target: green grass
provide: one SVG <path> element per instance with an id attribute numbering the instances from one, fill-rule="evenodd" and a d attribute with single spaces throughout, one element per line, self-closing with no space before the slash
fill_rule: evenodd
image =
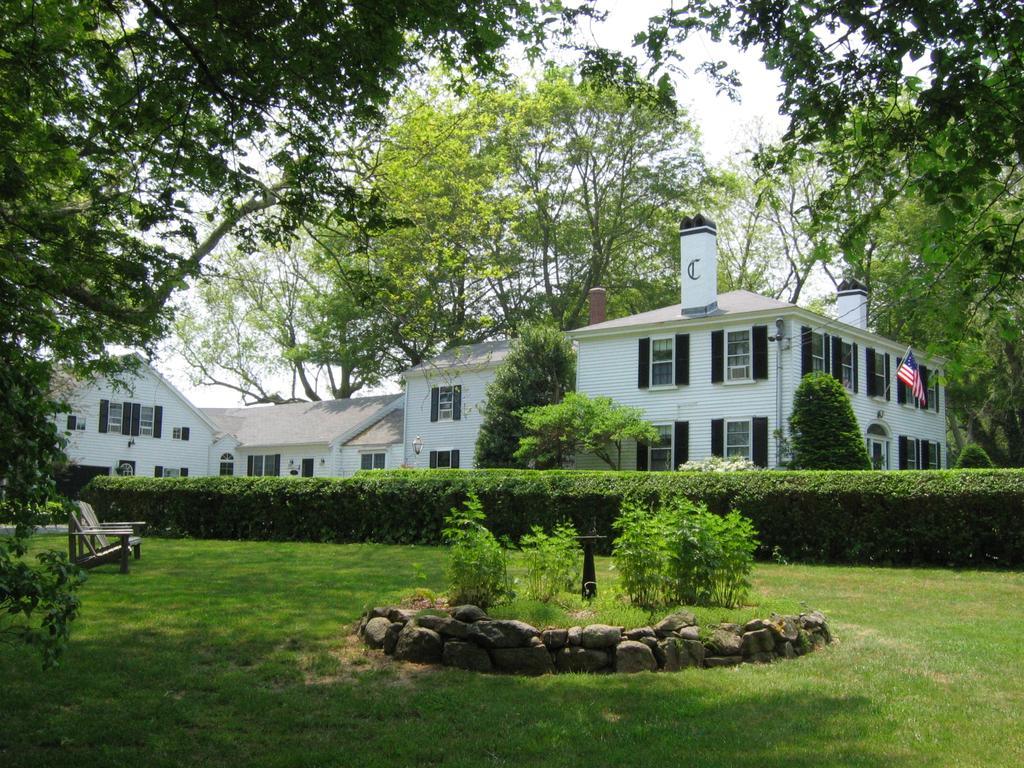
<path id="1" fill-rule="evenodd" d="M 109 565 L 93 571 L 82 593 L 84 608 L 61 668 L 44 673 L 30 649 L 0 644 L 0 766 L 203 765 L 246 766 L 661 766 L 877 766 L 1022 765 L 1024 753 L 1020 716 L 1024 709 L 1024 574 L 922 570 L 759 565 L 754 575 L 759 607 L 808 605 L 826 611 L 841 642 L 825 650 L 785 664 L 638 676 L 551 676 L 534 679 L 488 676 L 379 663 L 379 656 L 352 643 L 347 631 L 364 606 L 392 601 L 417 586 L 443 589 L 443 552 L 433 548 L 151 540 L 127 577 Z M 603 618 L 623 609 L 609 600 L 599 612 Z M 604 561 L 601 588 L 610 587 Z M 533 620 L 547 607 L 532 606 Z"/>

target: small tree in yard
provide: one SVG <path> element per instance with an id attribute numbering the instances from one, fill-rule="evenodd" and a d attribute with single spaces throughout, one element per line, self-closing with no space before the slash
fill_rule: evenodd
<path id="1" fill-rule="evenodd" d="M 643 443 L 653 443 L 659 439 L 658 430 L 644 419 L 640 409 L 618 405 L 607 397 L 591 398 L 581 393 L 569 393 L 561 403 L 527 409 L 521 413 L 526 434 L 520 441 L 520 446 L 514 455 L 523 462 L 533 462 L 537 468 L 560 468 L 570 456 L 580 453 L 588 453 L 597 456 L 612 469 L 621 469 L 622 443 L 627 440 Z"/>
<path id="2" fill-rule="evenodd" d="M 819 371 L 804 376 L 795 393 L 790 425 L 794 458 L 791 465 L 797 469 L 840 469 L 853 470 L 870 469 L 870 460 L 847 394 L 841 383 L 831 375 Z"/>
<path id="3" fill-rule="evenodd" d="M 525 408 L 558 403 L 572 386 L 575 378 L 575 355 L 571 343 L 558 329 L 548 326 L 535 325 L 523 327 L 519 338 L 512 343 L 508 356 L 496 370 L 494 379 L 487 387 L 483 418 L 476 445 L 476 466 L 481 467 L 526 467 L 525 462 L 515 457 L 521 439 L 525 433 L 520 411 Z"/>
<path id="4" fill-rule="evenodd" d="M 994 465 L 984 448 L 979 445 L 971 443 L 966 445 L 960 453 L 955 464 L 955 469 L 984 468 L 992 468 Z"/>

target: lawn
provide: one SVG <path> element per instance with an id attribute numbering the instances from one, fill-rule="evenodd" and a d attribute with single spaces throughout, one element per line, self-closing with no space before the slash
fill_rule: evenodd
<path id="1" fill-rule="evenodd" d="M 93 571 L 82 593 L 83 610 L 61 668 L 44 673 L 30 649 L 0 644 L 0 763 L 4 766 L 216 765 L 231 766 L 616 766 L 927 766 L 1024 764 L 1024 573 L 759 565 L 754 576 L 759 609 L 805 605 L 826 611 L 841 642 L 823 651 L 786 663 L 655 675 L 513 678 L 386 664 L 351 641 L 347 631 L 365 605 L 389 602 L 416 587 L 443 589 L 443 550 L 425 547 L 151 540 L 127 577 L 109 565 Z"/>

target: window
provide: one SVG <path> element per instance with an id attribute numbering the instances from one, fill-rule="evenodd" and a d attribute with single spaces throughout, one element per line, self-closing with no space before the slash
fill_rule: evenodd
<path id="1" fill-rule="evenodd" d="M 436 468 L 451 468 L 451 450 L 436 451 Z"/>
<path id="2" fill-rule="evenodd" d="M 889 468 L 889 447 L 888 436 L 884 428 L 879 425 L 875 424 L 870 426 L 867 431 L 867 448 L 872 467 L 877 470 L 884 470 Z"/>
<path id="3" fill-rule="evenodd" d="M 139 431 L 139 435 L 149 436 L 153 436 L 154 414 L 154 410 L 152 406 L 142 406 L 140 410 Z"/>
<path id="4" fill-rule="evenodd" d="M 749 419 L 741 421 L 727 421 L 726 426 L 726 437 L 725 454 L 726 458 L 735 457 L 751 458 L 750 423 Z"/>
<path id="5" fill-rule="evenodd" d="M 927 407 L 935 409 L 938 401 L 938 371 L 930 371 L 928 385 L 926 394 L 927 398 Z"/>
<path id="6" fill-rule="evenodd" d="M 220 461 L 219 474 L 222 476 L 233 476 L 234 472 L 234 458 L 232 453 L 223 453 L 220 457 Z"/>
<path id="7" fill-rule="evenodd" d="M 254 455 L 250 457 L 250 476 L 279 476 L 279 455 L 275 454 L 269 455 Z"/>
<path id="8" fill-rule="evenodd" d="M 78 414 L 69 414 L 67 417 L 67 431 L 82 431 L 86 430 L 86 418 Z"/>
<path id="9" fill-rule="evenodd" d="M 916 438 L 907 438 L 906 443 L 906 468 L 910 470 L 919 469 L 918 463 L 919 442 Z"/>
<path id="10" fill-rule="evenodd" d="M 454 387 L 449 385 L 447 386 L 440 386 L 438 389 L 438 420 L 453 420 L 454 408 Z"/>
<path id="11" fill-rule="evenodd" d="M 854 379 L 854 360 L 853 347 L 852 343 L 841 342 L 841 381 L 845 388 L 852 391 Z"/>
<path id="12" fill-rule="evenodd" d="M 825 347 L 823 334 L 811 332 L 811 351 L 812 371 L 826 371 L 826 366 Z"/>
<path id="13" fill-rule="evenodd" d="M 374 453 L 362 453 L 360 457 L 361 470 L 378 470 L 386 468 L 386 453 L 382 452 L 376 452 Z M 450 465 L 450 456 L 449 463 Z"/>
<path id="14" fill-rule="evenodd" d="M 112 402 L 109 404 L 108 417 L 108 431 L 112 433 L 122 433 L 122 403 L 118 402 Z"/>
<path id="15" fill-rule="evenodd" d="M 181 473 L 179 468 L 164 467 L 163 470 L 162 476 L 166 478 L 176 477 L 180 477 Z"/>
<path id="16" fill-rule="evenodd" d="M 731 331 L 727 333 L 727 381 L 747 380 L 751 378 L 751 346 L 749 329 L 740 331 Z"/>
<path id="17" fill-rule="evenodd" d="M 875 380 L 873 392 L 875 397 L 885 398 L 889 390 L 889 382 L 886 376 L 885 353 L 876 351 L 874 354 L 874 376 Z"/>
<path id="18" fill-rule="evenodd" d="M 674 383 L 673 368 L 673 357 L 674 341 L 670 338 L 652 340 L 651 365 L 651 386 L 659 386 L 670 385 Z"/>
<path id="19" fill-rule="evenodd" d="M 672 464 L 672 435 L 673 429 L 672 425 L 657 425 L 656 427 L 659 433 L 659 441 L 649 447 L 649 460 L 648 467 L 650 471 L 670 471 L 673 469 Z"/>
<path id="20" fill-rule="evenodd" d="M 929 469 L 941 469 L 940 456 L 941 443 L 931 441 L 928 444 L 928 455 L 927 460 Z"/>
<path id="21" fill-rule="evenodd" d="M 177 440 L 188 441 L 190 438 L 190 427 L 172 427 L 172 439 Z"/>

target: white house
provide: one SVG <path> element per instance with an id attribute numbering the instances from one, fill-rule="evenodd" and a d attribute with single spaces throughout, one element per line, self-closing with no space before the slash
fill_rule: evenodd
<path id="1" fill-rule="evenodd" d="M 672 469 L 685 462 L 715 456 L 743 456 L 764 467 L 783 465 L 786 430 L 796 388 L 802 376 L 811 371 L 829 372 L 845 385 L 874 464 L 879 468 L 937 468 L 944 465 L 945 425 L 944 403 L 937 380 L 936 362 L 918 359 L 927 391 L 927 407 L 920 407 L 895 374 L 906 348 L 867 329 L 867 293 L 862 285 L 849 280 L 841 285 L 837 304 L 839 319 L 831 319 L 790 304 L 745 291 L 717 292 L 716 228 L 712 221 L 699 215 L 681 223 L 681 303 L 611 321 L 602 318 L 603 292 L 592 303 L 591 324 L 569 333 L 578 344 L 577 391 L 611 397 L 618 403 L 638 407 L 662 434 L 658 445 L 624 448 L 623 466 L 646 470 Z M 600 468 L 599 459 L 578 456 L 577 467 Z"/>

